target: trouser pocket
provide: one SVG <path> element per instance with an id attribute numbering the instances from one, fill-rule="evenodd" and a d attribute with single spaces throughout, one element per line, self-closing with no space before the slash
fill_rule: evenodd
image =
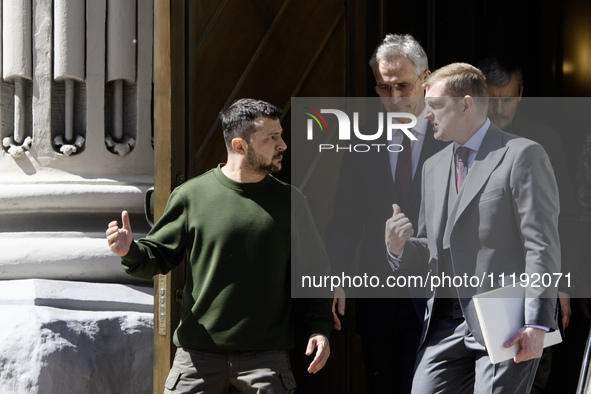
<path id="1" fill-rule="evenodd" d="M 176 390 L 177 386 L 181 379 L 182 375 L 182 373 L 171 370 L 169 374 L 165 383 L 165 388 L 168 390 L 172 391 Z"/>

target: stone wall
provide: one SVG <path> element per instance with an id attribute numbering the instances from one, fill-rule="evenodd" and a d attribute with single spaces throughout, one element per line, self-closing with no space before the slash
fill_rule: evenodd
<path id="1" fill-rule="evenodd" d="M 144 192 L 153 185 L 152 109 L 153 21 L 153 0 L 2 0 L 1 19 L 0 141 L 0 309 L 8 319 L 0 333 L 0 393 L 152 392 L 152 290 L 150 282 L 139 282 L 123 273 L 117 257 L 109 251 L 104 236 L 108 221 L 120 219 L 121 209 L 129 210 L 136 238 L 146 233 L 149 228 L 144 217 Z M 59 293 L 63 299 L 43 303 L 39 288 L 46 293 Z M 73 299 L 70 290 L 85 285 L 83 299 Z M 103 286 L 121 286 L 130 292 L 109 290 Z M 108 302 L 100 302 L 106 290 L 113 293 Z M 143 300 L 141 309 L 130 298 L 139 297 Z M 36 289 L 23 293 L 21 286 Z"/>

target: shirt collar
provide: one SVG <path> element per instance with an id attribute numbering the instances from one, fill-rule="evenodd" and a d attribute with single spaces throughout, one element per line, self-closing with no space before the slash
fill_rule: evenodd
<path id="1" fill-rule="evenodd" d="M 487 117 L 484 123 L 472 136 L 464 145 L 459 144 L 456 142 L 454 142 L 454 155 L 458 147 L 463 146 L 469 148 L 477 153 L 491 124 L 491 120 Z"/>

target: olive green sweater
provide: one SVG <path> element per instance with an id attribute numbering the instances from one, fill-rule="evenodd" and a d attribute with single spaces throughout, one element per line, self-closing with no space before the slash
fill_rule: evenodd
<path id="1" fill-rule="evenodd" d="M 218 167 L 185 183 L 174 190 L 170 197 L 163 215 L 147 236 L 133 243 L 128 254 L 121 259 L 123 267 L 130 275 L 145 278 L 167 272 L 179 264 L 186 254 L 187 270 L 180 315 L 181 321 L 174 335 L 174 345 L 200 350 L 241 351 L 290 349 L 294 344 L 291 317 L 290 278 L 290 264 L 292 233 L 292 215 L 298 216 L 297 232 L 305 235 L 293 234 L 295 244 L 316 264 L 328 264 L 328 259 L 313 223 L 304 196 L 296 189 L 270 176 L 257 183 L 240 183 L 227 178 Z M 333 325 L 330 301 L 326 299 L 308 299 L 306 317 L 311 333 L 320 333 L 328 337 Z"/>

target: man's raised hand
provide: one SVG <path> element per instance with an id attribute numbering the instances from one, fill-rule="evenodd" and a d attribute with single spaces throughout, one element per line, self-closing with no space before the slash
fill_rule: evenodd
<path id="1" fill-rule="evenodd" d="M 385 230 L 385 242 L 389 251 L 397 256 L 401 255 L 406 242 L 414 233 L 410 220 L 401 212 L 400 208 L 397 204 L 393 204 L 393 216 L 386 221 Z"/>
<path id="2" fill-rule="evenodd" d="M 108 244 L 112 252 L 122 257 L 128 253 L 133 240 L 133 236 L 130 223 L 129 215 L 127 211 L 122 211 L 122 228 L 118 228 L 118 221 L 112 221 L 108 226 L 106 233 Z"/>

